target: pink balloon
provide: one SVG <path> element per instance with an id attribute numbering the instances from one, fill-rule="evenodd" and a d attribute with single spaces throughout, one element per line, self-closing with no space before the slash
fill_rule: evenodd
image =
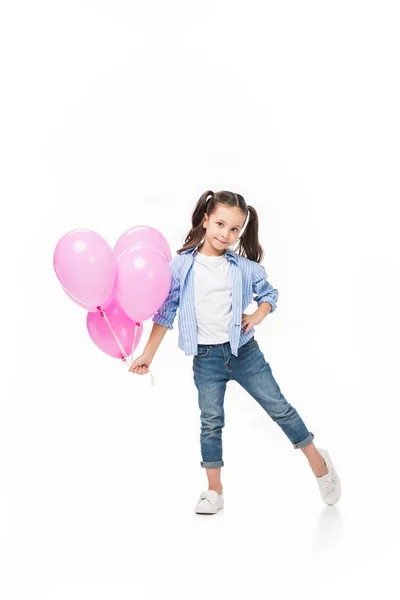
<path id="1" fill-rule="evenodd" d="M 155 247 L 139 246 L 127 250 L 121 254 L 117 261 L 117 274 L 114 293 L 122 309 L 134 320 L 143 321 L 152 316 L 163 303 L 167 296 L 170 288 L 171 276 L 167 260 Z"/>
<path id="2" fill-rule="evenodd" d="M 112 294 L 116 276 L 116 259 L 110 246 L 98 233 L 85 229 L 78 229 L 65 234 L 59 241 L 56 246 L 53 257 L 53 266 L 60 283 L 74 301 L 78 300 L 82 304 L 90 307 L 101 306 L 109 300 Z"/>
<path id="3" fill-rule="evenodd" d="M 98 310 L 97 306 L 93 306 L 87 305 L 81 302 L 76 298 L 69 293 L 65 288 L 63 288 L 65 292 L 75 303 L 83 308 L 87 311 L 89 312 L 93 312 L 97 313 L 99 311 Z M 105 309 L 109 306 L 115 296 L 112 295 L 107 302 L 102 305 L 101 308 Z"/>
<path id="4" fill-rule="evenodd" d="M 171 252 L 166 238 L 156 229 L 149 226 L 136 226 L 129 229 L 121 235 L 114 247 L 113 251 L 117 259 L 126 250 L 138 246 L 152 246 L 161 252 L 165 257 L 168 263 L 171 259 Z"/>
<path id="5" fill-rule="evenodd" d="M 132 348 L 133 340 L 135 339 L 133 351 L 137 348 L 141 338 L 143 329 L 142 323 L 131 320 L 122 309 L 114 297 L 106 310 L 104 308 L 104 312 L 114 332 L 128 356 L 132 354 Z M 96 346 L 105 353 L 111 357 L 123 359 L 124 357 L 105 319 L 98 309 L 96 313 L 92 312 L 88 312 L 86 321 L 88 333 Z"/>

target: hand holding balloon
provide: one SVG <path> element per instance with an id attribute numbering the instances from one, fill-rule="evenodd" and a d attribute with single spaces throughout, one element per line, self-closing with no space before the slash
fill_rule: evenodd
<path id="1" fill-rule="evenodd" d="M 139 375 L 148 374 L 150 365 L 154 357 L 153 355 L 147 352 L 143 352 L 141 356 L 137 357 L 133 362 L 128 371 Z"/>

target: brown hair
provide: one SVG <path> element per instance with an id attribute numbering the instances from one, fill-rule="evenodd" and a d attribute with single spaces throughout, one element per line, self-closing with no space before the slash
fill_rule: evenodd
<path id="1" fill-rule="evenodd" d="M 204 214 L 210 215 L 216 212 L 217 205 L 219 204 L 231 207 L 236 207 L 240 209 L 246 217 L 249 215 L 248 223 L 239 239 L 239 243 L 235 252 L 249 259 L 259 263 L 263 260 L 264 253 L 258 239 L 258 215 L 255 209 L 251 206 L 246 204 L 243 196 L 227 191 L 220 191 L 215 193 L 209 190 L 204 192 L 197 202 L 192 214 L 192 227 L 186 236 L 183 247 L 177 251 L 178 254 L 193 248 L 201 243 L 205 233 L 203 226 Z"/>

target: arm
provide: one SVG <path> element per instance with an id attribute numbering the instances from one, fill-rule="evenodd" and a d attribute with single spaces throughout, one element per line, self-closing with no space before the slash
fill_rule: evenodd
<path id="1" fill-rule="evenodd" d="M 163 339 L 165 335 L 169 328 L 154 322 L 152 330 L 146 345 L 143 352 L 144 354 L 154 356 Z"/>
<path id="2" fill-rule="evenodd" d="M 262 320 L 270 313 L 272 309 L 272 305 L 270 303 L 266 302 L 261 302 L 257 310 L 253 313 L 256 314 L 259 319 Z"/>
<path id="3" fill-rule="evenodd" d="M 254 314 L 263 319 L 271 312 L 273 312 L 276 308 L 279 294 L 278 290 L 271 285 L 267 280 L 267 274 L 263 266 L 256 262 L 254 266 L 252 287 L 254 295 L 254 299 L 257 303 L 258 307 Z"/>

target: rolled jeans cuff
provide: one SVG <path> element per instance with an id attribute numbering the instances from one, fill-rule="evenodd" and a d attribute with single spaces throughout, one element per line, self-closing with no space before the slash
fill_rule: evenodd
<path id="1" fill-rule="evenodd" d="M 311 431 L 308 436 L 303 440 L 295 444 L 293 444 L 294 449 L 301 448 L 308 445 L 312 442 L 314 438 L 314 435 Z"/>
<path id="2" fill-rule="evenodd" d="M 215 468 L 224 466 L 224 462 L 221 460 L 222 461 L 205 462 L 201 461 L 200 463 L 201 467 L 206 468 Z"/>

